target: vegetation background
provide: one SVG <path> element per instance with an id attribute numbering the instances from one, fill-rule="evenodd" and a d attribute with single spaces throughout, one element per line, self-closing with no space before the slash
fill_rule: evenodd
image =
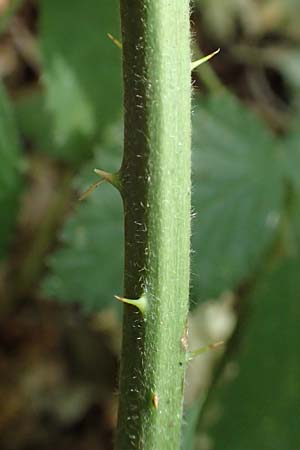
<path id="1" fill-rule="evenodd" d="M 121 308 L 112 295 L 122 293 L 122 210 L 118 195 L 105 184 L 83 202 L 78 202 L 78 195 L 97 179 L 91 169 L 98 167 L 108 170 L 118 169 L 122 152 L 122 107 L 121 52 L 107 36 L 108 32 L 120 38 L 118 0 L 0 0 L 0 395 L 0 448 L 4 450 L 70 450 L 111 449 L 116 418 L 118 357 L 120 348 Z M 221 47 L 221 53 L 211 62 L 193 72 L 193 221 L 191 304 L 189 344 L 192 350 L 224 339 L 225 345 L 202 355 L 190 364 L 187 381 L 183 450 L 294 450 L 300 446 L 300 353 L 300 138 L 299 123 L 300 101 L 300 0 L 195 0 L 192 6 L 191 24 L 193 59 Z"/>

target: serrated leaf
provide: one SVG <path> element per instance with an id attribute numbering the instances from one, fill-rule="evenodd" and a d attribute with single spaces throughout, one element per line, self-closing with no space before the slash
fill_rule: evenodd
<path id="1" fill-rule="evenodd" d="M 232 381 L 219 388 L 214 397 L 214 410 L 219 404 L 220 420 L 211 431 L 211 436 L 213 441 L 212 450 L 248 450 L 256 448 L 263 450 L 277 450 L 298 448 L 300 441 L 300 430 L 298 425 L 300 414 L 299 390 L 300 368 L 300 363 L 298 347 L 300 340 L 300 304 L 299 300 L 300 286 L 300 260 L 296 259 L 283 262 L 263 279 L 251 300 L 252 310 L 247 324 L 247 328 L 237 360 L 230 363 L 231 367 L 235 366 L 236 378 Z"/>
<path id="2" fill-rule="evenodd" d="M 43 285 L 43 291 L 47 297 L 71 303 L 78 303 L 85 311 L 98 311 L 107 306 L 119 308 L 118 302 L 114 299 L 112 295 L 122 293 L 123 241 L 123 209 L 120 195 L 115 188 L 107 184 L 103 184 L 98 189 L 77 205 L 75 212 L 66 223 L 61 235 L 61 247 L 49 259 L 48 264 L 50 271 Z M 108 133 L 109 145 L 99 151 L 98 156 L 94 162 L 84 169 L 82 174 L 76 182 L 77 187 L 82 193 L 94 181 L 99 179 L 93 172 L 94 167 L 104 168 L 110 171 L 115 171 L 119 170 L 121 150 L 119 144 L 121 140 L 121 127 L 116 127 Z"/>
<path id="3" fill-rule="evenodd" d="M 0 84 L 0 170 L 0 259 L 4 258 L 8 244 L 12 234 L 12 228 L 15 222 L 21 183 L 20 167 L 21 159 L 21 153 L 17 136 L 17 133 L 13 119 L 11 108 L 1 83 Z"/>
<path id="4" fill-rule="evenodd" d="M 60 147 L 65 158 L 75 160 L 91 152 L 91 143 L 98 139 L 106 125 L 117 117 L 121 106 L 121 51 L 113 45 L 107 36 L 108 31 L 119 36 L 119 13 L 117 0 L 100 2 L 93 0 L 86 4 L 79 0 L 43 0 L 41 7 L 41 47 L 44 70 L 43 78 L 46 89 L 46 108 L 50 115 L 53 127 L 52 133 L 58 156 Z"/>
<path id="5" fill-rule="evenodd" d="M 192 272 L 193 300 L 203 299 L 220 295 L 222 291 L 233 289 L 253 271 L 271 242 L 278 225 L 282 206 L 284 184 L 278 149 L 275 140 L 260 120 L 236 100 L 228 95 L 208 99 L 206 103 L 202 102 L 196 108 L 193 120 L 193 191 L 193 204 L 196 214 L 193 224 L 193 247 L 194 251 Z"/>
<path id="6" fill-rule="evenodd" d="M 276 148 L 276 142 L 257 118 L 232 98 L 223 97 L 212 99 L 194 114 L 194 160 L 193 164 L 194 180 L 193 205 L 197 214 L 193 222 L 193 248 L 195 252 L 192 259 L 193 264 L 192 269 L 193 301 L 210 296 L 216 296 L 225 290 L 232 289 L 255 269 L 274 236 L 281 211 L 283 191 L 283 176 Z M 86 253 L 84 257 L 76 257 L 80 266 L 82 260 L 88 266 L 86 270 L 94 280 L 98 278 L 98 269 L 93 256 Z M 101 238 L 101 221 L 109 217 L 98 212 L 98 217 L 95 212 L 86 213 L 87 227 L 96 227 L 93 221 L 98 222 L 98 231 Z M 105 202 L 103 187 L 91 195 L 87 202 Z M 108 142 L 114 141 L 114 147 L 121 147 L 122 134 L 112 131 Z M 75 243 L 70 236 L 76 232 L 69 227 L 63 244 L 72 247 Z M 59 265 L 53 262 L 51 268 L 56 277 L 62 269 L 63 264 Z M 74 295 L 57 289 L 57 296 L 75 299 Z M 89 303 L 94 304 L 95 296 L 89 301 L 89 293 L 81 297 Z M 89 182 L 80 188 L 82 192 L 96 179 L 89 177 Z M 61 284 L 68 283 L 69 278 L 61 275 Z M 114 151 L 102 152 L 102 161 L 105 155 L 114 154 Z M 107 265 L 115 264 L 106 256 Z M 118 219 L 121 228 L 122 217 L 121 212 Z M 81 208 L 88 208 L 89 203 L 79 208 L 78 215 Z M 110 286 L 110 293 L 118 292 Z M 106 164 L 101 163 L 100 168 L 107 168 Z M 105 242 L 109 245 L 109 239 L 105 238 Z M 117 272 L 121 274 L 121 264 Z M 82 277 L 82 286 L 86 283 Z"/>

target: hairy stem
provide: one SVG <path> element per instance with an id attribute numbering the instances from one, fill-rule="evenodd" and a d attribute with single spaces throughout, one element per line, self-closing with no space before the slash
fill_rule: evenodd
<path id="1" fill-rule="evenodd" d="M 134 300 L 124 305 L 123 341 L 120 378 L 120 402 L 116 446 L 118 450 L 140 449 L 147 450 L 176 450 L 180 448 L 180 439 L 185 368 L 186 364 L 186 321 L 188 310 L 190 244 L 191 153 L 190 148 L 190 84 L 189 0 L 121 0 L 121 14 L 123 45 L 124 99 L 125 119 L 124 157 L 120 173 L 125 215 L 125 286 L 124 297 L 128 299 L 142 299 L 143 307 L 136 308 Z"/>

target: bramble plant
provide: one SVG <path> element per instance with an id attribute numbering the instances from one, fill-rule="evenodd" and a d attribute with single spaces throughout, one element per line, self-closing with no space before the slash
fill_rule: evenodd
<path id="1" fill-rule="evenodd" d="M 270 16 L 259 2 L 249 2 L 246 15 L 238 0 L 228 3 L 194 0 L 191 13 L 188 0 L 121 0 L 121 40 L 119 26 L 119 1 L 44 0 L 40 2 L 22 2 L 18 0 L 0 5 L 0 32 L 5 51 L 1 53 L 0 122 L 0 274 L 2 362 L 5 398 L 0 444 L 6 448 L 29 447 L 54 447 L 66 437 L 69 446 L 102 447 L 99 415 L 105 414 L 105 448 L 111 444 L 107 440 L 116 424 L 110 415 L 115 406 L 116 362 L 119 356 L 120 320 L 124 309 L 116 450 L 193 450 L 210 447 L 214 450 L 250 450 L 257 448 L 295 449 L 299 440 L 299 403 L 297 394 L 300 365 L 297 357 L 299 337 L 300 247 L 300 134 L 293 121 L 298 110 L 299 75 L 295 35 L 299 35 L 294 2 L 269 1 L 283 5 L 280 24 L 295 24 L 286 28 L 260 19 Z M 214 68 L 209 64 L 200 65 L 219 51 L 193 62 L 204 48 L 213 48 L 218 42 L 224 49 Z M 121 60 L 123 64 L 124 108 L 124 128 L 120 119 L 121 91 Z M 51 435 L 43 419 L 53 417 Z M 26 422 L 14 437 L 15 424 Z M 11 389 L 12 373 L 20 381 Z M 191 330 L 187 344 L 187 313 Z M 61 300 L 65 306 L 43 300 Z M 111 357 L 111 364 L 106 363 L 106 349 Z M 190 141 L 192 115 L 192 164 Z M 33 436 L 27 435 L 29 421 Z M 187 365 L 191 370 L 185 383 Z M 29 396 L 38 402 L 25 402 Z M 188 362 L 208 351 L 204 357 Z M 191 166 L 193 183 L 191 202 Z"/>
<path id="2" fill-rule="evenodd" d="M 81 195 L 80 200 L 84 199 L 105 181 L 117 188 L 122 196 L 125 218 L 125 297 L 114 296 L 124 304 L 123 338 L 120 374 L 119 415 L 116 440 L 116 449 L 175 449 L 180 447 L 185 370 L 187 361 L 192 356 L 187 353 L 187 318 L 189 298 L 191 187 L 191 128 L 190 111 L 191 71 L 214 56 L 219 50 L 192 63 L 190 59 L 189 15 L 189 2 L 180 0 L 171 4 L 151 0 L 143 2 L 121 2 L 121 10 L 123 45 L 110 34 L 112 41 L 123 50 L 125 128 L 124 133 L 124 153 L 121 169 L 114 174 L 98 169 L 93 170 L 102 178 Z M 132 7 L 135 12 L 134 17 L 130 12 Z"/>
<path id="3" fill-rule="evenodd" d="M 116 437 L 116 450 L 137 449 L 179 449 L 181 445 L 182 411 L 185 369 L 189 359 L 215 346 L 210 345 L 189 353 L 187 349 L 186 325 L 189 299 L 191 190 L 190 113 L 191 71 L 216 53 L 192 63 L 190 56 L 189 8 L 188 1 L 177 0 L 171 4 L 155 0 L 129 2 L 122 0 L 121 5 L 122 33 L 122 46 L 115 38 L 111 37 L 123 51 L 124 101 L 125 136 L 123 161 L 119 171 L 116 162 L 108 161 L 115 171 L 109 173 L 99 169 L 94 170 L 101 178 L 82 195 L 82 200 L 105 181 L 115 186 L 121 194 L 125 216 L 125 249 L 124 294 L 115 297 L 124 304 L 123 343 L 121 359 L 118 427 Z M 200 299 L 218 295 L 225 288 L 234 286 L 255 268 L 277 230 L 277 219 L 282 203 L 282 170 L 274 153 L 274 139 L 257 119 L 220 87 L 220 83 L 212 74 L 208 74 L 208 87 L 213 86 L 217 93 L 196 110 L 194 121 L 202 128 L 195 133 L 194 177 L 195 181 L 194 205 L 197 211 L 206 210 L 198 220 L 196 239 L 201 242 L 201 252 L 195 253 L 194 262 L 202 279 L 193 286 L 193 295 Z M 82 298 L 83 307 L 91 309 L 98 304 L 99 291 L 86 279 L 83 288 L 72 279 L 71 284 L 65 279 L 57 286 L 57 277 L 48 281 L 48 292 L 56 292 L 62 298 Z M 104 233 L 96 256 L 112 250 L 107 233 L 108 227 L 115 226 L 115 200 L 110 200 L 112 193 L 107 190 L 101 194 L 103 215 L 98 216 Z M 91 233 L 94 228 L 97 205 L 92 201 L 78 217 L 78 225 L 84 222 Z M 116 273 L 102 269 L 102 291 L 112 291 L 111 286 L 116 286 Z M 56 272 L 74 264 L 63 251 L 53 261 Z M 86 253 L 75 244 L 76 259 L 93 260 L 88 245 Z M 77 280 L 91 277 L 95 270 L 87 267 Z M 119 259 L 121 243 L 118 238 L 114 240 L 114 253 Z M 236 210 L 236 199 L 243 195 L 243 205 Z M 226 233 L 220 233 L 221 224 L 227 224 Z M 90 242 L 97 241 L 97 230 L 94 237 L 89 237 Z M 108 159 L 113 159 L 116 152 L 113 148 Z M 265 167 L 269 167 L 269 178 L 265 177 Z M 222 209 L 215 208 L 215 203 L 222 205 Z M 72 236 L 75 228 L 66 234 Z M 239 234 L 237 239 L 234 222 Z M 252 149 L 255 140 L 256 152 Z M 103 165 L 105 157 L 100 158 Z"/>
<path id="4" fill-rule="evenodd" d="M 116 449 L 166 449 L 175 450 L 180 448 L 184 382 L 186 363 L 186 324 L 188 311 L 190 258 L 191 146 L 190 103 L 191 91 L 189 17 L 189 2 L 180 0 L 169 2 L 163 0 L 127 1 L 121 0 L 121 15 L 123 51 L 124 105 L 124 154 L 120 175 L 125 218 L 125 278 L 124 297 L 134 300 L 139 310 L 126 305 L 124 313 L 120 376 L 119 415 L 116 439 Z"/>

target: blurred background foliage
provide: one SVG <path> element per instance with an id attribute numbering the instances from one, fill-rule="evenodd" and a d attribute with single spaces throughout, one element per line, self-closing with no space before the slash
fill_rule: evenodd
<path id="1" fill-rule="evenodd" d="M 110 186 L 103 186 L 79 204 L 77 196 L 98 179 L 91 169 L 118 170 L 122 154 L 122 96 L 121 51 L 107 38 L 107 33 L 120 37 L 117 0 L 83 2 L 78 0 L 0 0 L 0 420 L 0 448 L 7 450 L 47 449 L 70 450 L 111 449 L 116 416 L 117 373 L 121 324 L 121 309 L 112 295 L 122 293 L 123 225 L 121 200 Z M 294 450 L 300 446 L 299 415 L 300 343 L 300 134 L 299 127 L 300 51 L 300 0 L 195 0 L 192 7 L 193 58 L 221 47 L 221 53 L 210 63 L 199 67 L 193 74 L 193 219 L 191 305 L 189 336 L 191 350 L 218 340 L 227 341 L 223 347 L 205 354 L 191 363 L 188 370 L 183 450 Z"/>

